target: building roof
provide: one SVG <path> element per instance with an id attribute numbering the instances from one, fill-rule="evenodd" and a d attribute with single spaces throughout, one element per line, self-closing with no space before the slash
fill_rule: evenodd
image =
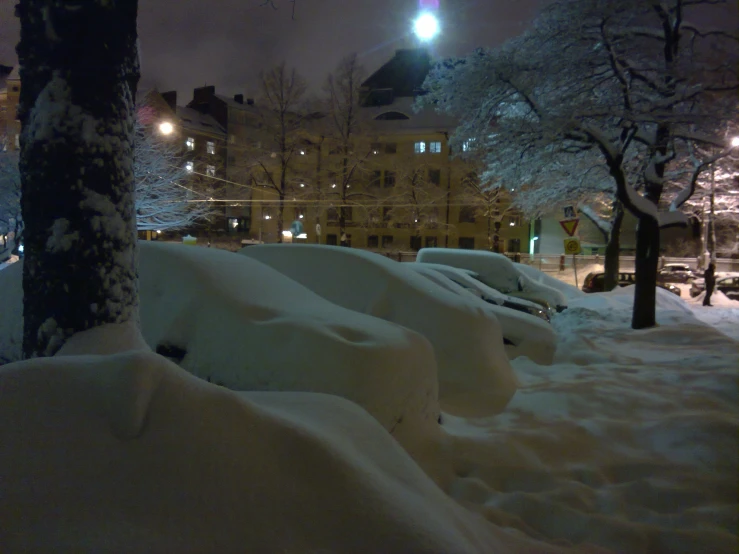
<path id="1" fill-rule="evenodd" d="M 421 91 L 423 83 L 431 68 L 432 64 L 430 53 L 425 49 L 420 48 L 416 49 L 403 49 L 397 50 L 394 56 L 361 84 L 368 94 L 365 101 L 365 105 L 380 105 L 392 102 L 393 98 L 414 97 Z"/>
<path id="2" fill-rule="evenodd" d="M 232 108 L 256 112 L 257 110 L 254 104 L 249 104 L 246 99 L 243 103 L 238 102 L 232 97 L 224 95 L 218 94 L 213 95 L 218 99 L 222 101 L 230 108 Z"/>
<path id="3" fill-rule="evenodd" d="M 219 136 L 225 140 L 226 136 L 226 131 L 212 116 L 204 114 L 195 109 L 186 107 L 177 106 L 176 115 L 182 122 L 183 128 L 190 129 L 196 132 L 209 134 Z"/>

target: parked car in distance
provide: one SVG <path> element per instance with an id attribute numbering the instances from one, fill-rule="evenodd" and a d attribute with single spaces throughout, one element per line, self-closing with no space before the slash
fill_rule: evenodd
<path id="1" fill-rule="evenodd" d="M 402 264 L 406 267 L 420 274 L 447 290 L 480 305 L 485 311 L 493 314 L 501 325 L 505 350 L 510 360 L 523 356 L 526 356 L 537 364 L 550 365 L 553 361 L 556 348 L 556 336 L 553 329 L 548 323 L 548 316 L 535 304 L 508 297 L 488 287 L 465 274 L 463 270 L 446 266 L 416 262 Z"/>
<path id="2" fill-rule="evenodd" d="M 477 278 L 490 287 L 507 295 L 532 301 L 546 308 L 553 308 L 559 313 L 567 308 L 567 298 L 561 291 L 533 279 L 518 269 L 516 264 L 504 255 L 487 251 L 444 248 L 421 248 L 415 261 L 423 263 L 436 263 L 473 271 L 477 274 Z"/>
<path id="3" fill-rule="evenodd" d="M 681 263 L 667 263 L 658 273 L 658 279 L 663 282 L 668 283 L 672 282 L 687 283 L 696 277 L 689 265 Z"/>
<path id="4" fill-rule="evenodd" d="M 715 291 L 719 291 L 726 295 L 730 299 L 739 301 L 739 275 L 733 274 L 728 275 L 717 275 L 716 282 Z M 691 297 L 695 297 L 705 291 L 705 280 L 701 278 L 693 281 L 691 285 L 690 292 Z"/>
<path id="5" fill-rule="evenodd" d="M 417 265 L 434 269 L 485 302 L 515 310 L 534 316 L 549 322 L 554 310 L 545 308 L 535 302 L 507 295 L 492 288 L 483 283 L 476 272 L 440 264 L 413 262 Z"/>
<path id="6" fill-rule="evenodd" d="M 592 272 L 587 275 L 584 281 L 582 288 L 583 292 L 590 293 L 601 292 L 605 291 L 604 272 Z M 620 288 L 636 284 L 635 272 L 619 272 L 617 284 Z M 658 277 L 657 286 L 666 290 L 678 296 L 681 296 L 681 291 L 679 287 L 663 281 Z"/>

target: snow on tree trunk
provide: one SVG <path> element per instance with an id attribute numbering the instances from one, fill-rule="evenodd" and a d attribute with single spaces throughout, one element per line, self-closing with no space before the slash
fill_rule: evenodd
<path id="1" fill-rule="evenodd" d="M 136 221 L 134 207 L 133 141 L 134 137 L 134 100 L 139 74 L 136 40 L 137 0 L 100 0 L 71 5 L 40 0 L 20 0 L 17 10 L 21 24 L 21 40 L 18 48 L 23 86 L 18 110 L 22 124 L 20 165 L 25 248 L 23 275 L 24 301 L 24 357 L 52 356 L 72 334 L 100 325 L 138 320 Z"/>

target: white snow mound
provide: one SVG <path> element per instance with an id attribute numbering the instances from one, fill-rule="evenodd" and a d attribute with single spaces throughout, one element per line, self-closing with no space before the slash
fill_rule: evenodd
<path id="1" fill-rule="evenodd" d="M 0 475 L 3 485 L 3 501 L 0 505 L 0 541 L 4 552 L 127 552 L 220 554 L 226 552 L 356 552 L 466 554 L 497 552 L 537 552 L 531 542 L 496 528 L 452 501 L 434 484 L 374 419 L 354 404 L 334 396 L 305 393 L 236 393 L 195 378 L 161 357 L 143 350 L 104 356 L 67 356 L 19 362 L 0 368 L 0 420 L 11 423 L 0 427 Z"/>
<path id="2" fill-rule="evenodd" d="M 568 300 L 582 297 L 586 293 L 574 286 L 564 282 L 545 273 L 532 266 L 520 263 L 514 263 L 514 267 L 521 272 L 529 277 L 533 281 L 558 290 L 564 294 Z M 587 276 L 587 273 L 582 274 Z"/>
<path id="3" fill-rule="evenodd" d="M 251 246 L 241 250 L 240 254 L 267 264 L 327 299 L 343 307 L 402 325 L 425 336 L 434 347 L 438 366 L 440 403 L 443 410 L 466 415 L 495 413 L 505 406 L 516 390 L 517 382 L 504 349 L 500 324 L 490 312 L 419 275 L 404 265 L 374 253 L 348 248 L 319 245 L 276 244 Z"/>
<path id="4" fill-rule="evenodd" d="M 225 251 L 173 244 L 142 242 L 140 246 L 140 311 L 143 336 L 150 347 L 168 355 L 182 367 L 197 376 L 236 390 L 287 391 L 319 392 L 341 396 L 360 404 L 400 441 L 406 443 L 403 437 L 437 432 L 439 411 L 436 367 L 433 350 L 426 339 L 408 329 L 336 306 L 272 269 L 249 258 Z M 16 292 L 7 299 L 12 309 L 0 311 L 0 357 L 14 362 L 21 358 L 22 310 L 21 278 L 22 262 L 0 272 L 0 285 Z"/>

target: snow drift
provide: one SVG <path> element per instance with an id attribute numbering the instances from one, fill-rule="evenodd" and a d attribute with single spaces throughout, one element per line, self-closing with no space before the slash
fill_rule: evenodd
<path id="1" fill-rule="evenodd" d="M 297 552 L 356 552 L 466 554 L 497 552 L 537 552 L 530 541 L 503 532 L 456 504 L 437 488 L 371 416 L 355 405 L 335 396 L 305 393 L 236 393 L 194 378 L 160 356 L 141 350 L 100 356 L 83 354 L 94 349 L 99 336 L 82 337 L 69 355 L 14 363 L 0 369 L 0 420 L 11 423 L 0 427 L 0 475 L 4 496 L 0 506 L 0 542 L 3 552 L 147 552 L 152 553 Z"/>
<path id="2" fill-rule="evenodd" d="M 241 250 L 240 254 L 266 264 L 304 285 L 321 296 L 343 307 L 402 325 L 425 336 L 434 347 L 438 368 L 440 401 L 443 410 L 461 414 L 491 414 L 503 408 L 515 392 L 516 379 L 504 350 L 500 325 L 493 314 L 428 280 L 401 264 L 374 253 L 348 248 L 319 245 L 276 244 L 251 246 Z"/>
<path id="3" fill-rule="evenodd" d="M 192 374 L 236 390 L 321 392 L 341 396 L 360 404 L 400 440 L 421 433 L 435 433 L 439 414 L 436 365 L 432 348 L 422 336 L 396 325 L 336 306 L 272 269 L 254 260 L 225 251 L 163 243 L 141 242 L 140 247 L 140 311 L 143 335 L 148 345 L 167 355 Z M 0 312 L 3 347 L 0 356 L 13 360 L 20 359 L 22 324 L 21 263 L 0 272 L 0 288 L 16 292 L 7 299 L 12 309 Z"/>

